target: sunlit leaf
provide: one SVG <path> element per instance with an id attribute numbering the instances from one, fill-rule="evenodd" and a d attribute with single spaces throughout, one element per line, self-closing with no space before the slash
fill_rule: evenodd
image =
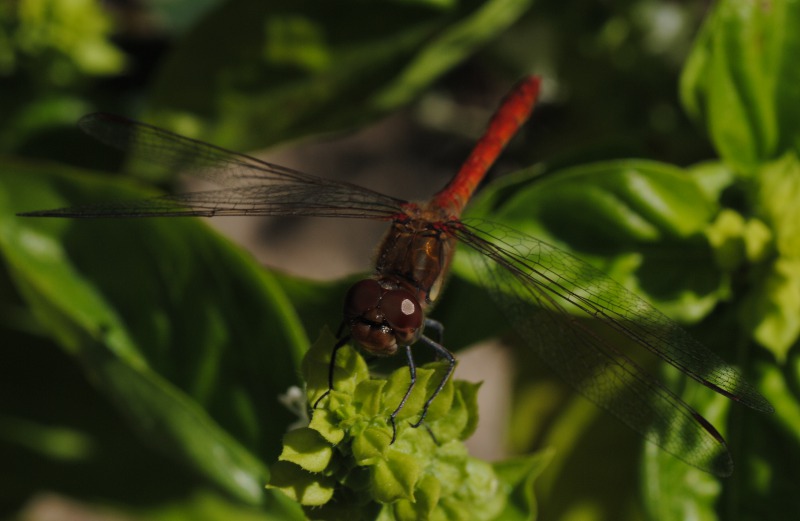
<path id="1" fill-rule="evenodd" d="M 800 91 L 796 87 L 800 82 L 800 71 L 794 64 L 794 58 L 800 49 L 800 35 L 795 29 L 800 21 L 800 6 L 792 0 L 778 0 L 765 3 L 725 0 L 716 3 L 699 34 L 685 66 L 681 84 L 681 92 L 684 105 L 691 114 L 705 125 L 722 158 L 742 174 L 753 174 L 759 162 L 772 159 L 790 150 L 800 151 Z"/>
<path id="2" fill-rule="evenodd" d="M 345 129 L 371 120 L 414 98 L 429 84 L 509 26 L 531 5 L 530 0 L 494 0 L 487 2 L 367 2 L 340 0 L 322 2 L 296 1 L 261 2 L 250 0 L 238 0 L 220 5 L 197 24 L 165 62 L 153 91 L 150 116 L 157 124 L 218 144 L 247 150 L 313 133 Z"/>
<path id="3" fill-rule="evenodd" d="M 217 482 L 244 500 L 260 502 L 267 470 L 255 455 L 277 454 L 278 444 L 290 414 L 277 403 L 277 396 L 295 382 L 291 371 L 304 347 L 304 335 L 279 288 L 260 267 L 195 220 L 158 221 L 77 221 L 15 217 L 17 211 L 64 206 L 83 202 L 144 195 L 143 190 L 53 167 L 6 163 L 0 193 L 0 247 L 15 282 L 42 328 L 83 364 L 87 372 L 148 441 Z"/>
<path id="4" fill-rule="evenodd" d="M 682 320 L 696 321 L 709 311 L 719 297 L 722 281 L 712 258 L 712 253 L 702 232 L 717 209 L 717 204 L 689 173 L 674 166 L 648 161 L 626 160 L 589 164 L 548 173 L 539 179 L 535 169 L 499 181 L 485 190 L 469 214 L 499 221 L 515 229 L 572 252 L 601 269 L 614 279 L 647 298 L 663 311 Z M 466 267 L 456 259 L 457 269 Z"/>

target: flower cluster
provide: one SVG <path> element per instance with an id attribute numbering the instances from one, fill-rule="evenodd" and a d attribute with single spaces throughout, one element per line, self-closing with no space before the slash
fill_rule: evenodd
<path id="1" fill-rule="evenodd" d="M 417 380 L 409 399 L 398 415 L 396 441 L 391 444 L 392 430 L 387 420 L 407 390 L 410 381 L 408 368 L 398 369 L 387 378 L 372 378 L 363 358 L 352 348 L 344 347 L 337 353 L 333 390 L 321 400 L 308 426 L 287 433 L 279 461 L 272 467 L 269 487 L 281 490 L 304 506 L 309 517 L 316 519 L 357 519 L 365 516 L 381 519 L 494 519 L 503 511 L 511 486 L 503 483 L 491 465 L 470 456 L 462 442 L 474 431 L 477 419 L 476 397 L 479 384 L 450 380 L 431 405 L 425 420 L 418 429 L 413 427 L 425 401 L 435 389 L 447 369 L 444 363 L 436 362 L 417 368 Z M 308 403 L 313 405 L 328 389 L 328 371 L 333 338 L 327 337 L 317 342 L 307 354 L 303 364 Z"/>

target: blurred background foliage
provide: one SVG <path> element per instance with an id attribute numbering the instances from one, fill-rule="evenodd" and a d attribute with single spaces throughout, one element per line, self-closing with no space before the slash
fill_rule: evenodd
<path id="1" fill-rule="evenodd" d="M 636 0 L 611 3 L 508 0 L 309 1 L 197 0 L 160 1 L 14 0 L 0 4 L 0 246 L 5 268 L 0 276 L 0 506 L 3 515 L 40 520 L 51 512 L 122 519 L 282 519 L 300 516 L 295 504 L 262 488 L 292 415 L 275 398 L 297 381 L 297 360 L 324 325 L 336 327 L 347 280 L 319 282 L 270 270 L 196 220 L 30 222 L 13 213 L 153 193 L 152 185 L 109 173 L 127 171 L 167 188 L 172 179 L 128 163 L 76 132 L 74 121 L 100 109 L 140 119 L 242 152 L 361 135 L 358 129 L 395 125 L 389 140 L 397 155 L 371 160 L 369 138 L 339 162 L 301 158 L 318 173 L 356 181 L 355 172 L 396 162 L 403 176 L 390 176 L 380 188 L 395 196 L 423 197 L 437 189 L 462 160 L 498 100 L 517 78 L 532 72 L 544 77 L 543 98 L 531 121 L 504 156 L 497 171 L 519 170 L 490 185 L 472 210 L 581 254 L 679 320 L 712 349 L 739 366 L 777 408 L 772 418 L 741 410 L 664 372 L 689 401 L 727 436 L 737 467 L 733 477 L 721 481 L 666 456 L 569 391 L 508 333 L 496 310 L 472 307 L 487 300 L 459 265 L 435 316 L 447 326 L 448 348 L 459 349 L 485 338 L 504 336 L 514 358 L 514 395 L 509 425 L 497 425 L 512 454 L 552 448 L 553 458 L 537 480 L 536 503 L 541 519 L 783 519 L 799 510 L 800 421 L 797 338 L 800 331 L 800 163 L 800 71 L 794 59 L 800 50 L 800 8 L 796 2 L 684 2 Z M 358 252 L 360 247 L 352 237 L 342 248 Z M 281 221 L 276 226 L 299 232 L 296 223 Z"/>

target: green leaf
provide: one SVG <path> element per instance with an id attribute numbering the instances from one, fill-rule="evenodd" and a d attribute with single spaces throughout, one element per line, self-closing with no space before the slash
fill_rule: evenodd
<path id="1" fill-rule="evenodd" d="M 441 394 L 445 394 L 444 399 L 440 402 L 438 397 L 430 407 L 426 421 L 434 435 L 439 439 L 458 439 L 465 440 L 469 438 L 475 430 L 478 421 L 477 408 L 477 393 L 481 383 L 475 384 L 459 380 L 455 382 L 452 388 L 446 387 Z M 438 405 L 442 410 L 437 409 Z"/>
<path id="2" fill-rule="evenodd" d="M 63 84 L 76 79 L 79 73 L 91 75 L 105 75 L 119 72 L 123 68 L 124 58 L 121 52 L 108 41 L 108 36 L 112 30 L 112 23 L 100 6 L 90 0 L 59 1 L 55 0 L 30 0 L 19 6 L 19 10 L 8 14 L 15 15 L 13 41 L 18 44 L 17 52 L 35 58 L 40 65 L 50 64 L 49 73 L 56 84 Z"/>
<path id="3" fill-rule="evenodd" d="M 213 421 L 198 405 L 155 374 L 141 368 L 137 370 L 109 353 L 102 345 L 96 345 L 94 349 L 83 347 L 81 353 L 90 367 L 90 372 L 121 407 L 128 407 L 127 415 L 136 428 L 164 450 L 170 452 L 186 464 L 194 467 L 240 499 L 256 505 L 262 501 L 260 489 L 267 476 L 266 468 L 249 452 Z"/>
<path id="4" fill-rule="evenodd" d="M 440 482 L 430 475 L 425 475 L 420 481 L 418 490 L 413 501 L 404 499 L 398 501 L 394 507 L 394 517 L 399 521 L 414 521 L 420 519 L 429 519 L 432 515 L 441 497 L 441 486 Z"/>
<path id="5" fill-rule="evenodd" d="M 276 507 L 280 504 L 290 504 L 289 499 L 274 502 L 259 508 L 240 505 L 211 490 L 200 490 L 187 497 L 175 497 L 168 503 L 155 507 L 135 508 L 129 513 L 138 518 L 156 521 L 174 521 L 188 519 L 195 521 L 214 521 L 222 519 L 241 521 L 276 521 L 301 520 L 305 519 L 301 510 L 294 505 L 294 509 L 285 508 L 280 510 Z"/>
<path id="6" fill-rule="evenodd" d="M 327 328 L 325 328 L 306 354 L 302 362 L 302 370 L 306 383 L 309 402 L 312 406 L 329 390 L 329 377 L 330 363 L 334 346 L 337 340 Z M 359 385 L 369 378 L 369 371 L 365 362 L 352 348 L 345 346 L 337 351 L 333 376 L 333 389 L 346 397 L 354 395 Z"/>
<path id="7" fill-rule="evenodd" d="M 750 291 L 742 301 L 740 311 L 742 322 L 760 344 L 770 349 L 780 362 L 785 362 L 788 351 L 800 336 L 800 264 L 800 212 L 797 202 L 800 197 L 800 164 L 795 153 L 787 153 L 784 157 L 764 165 L 759 169 L 754 197 L 754 214 L 764 222 L 766 231 L 749 234 L 750 242 L 764 246 L 753 248 L 761 254 L 750 260 L 758 263 L 751 272 Z"/>
<path id="8" fill-rule="evenodd" d="M 258 265 L 195 220 L 81 221 L 16 217 L 15 212 L 150 195 L 139 188 L 53 167 L 6 163 L 0 182 L 0 248 L 16 285 L 44 330 L 73 355 L 145 439 L 246 502 L 261 503 L 266 470 L 256 455 L 277 455 L 280 437 L 291 416 L 277 405 L 277 396 L 294 382 L 292 369 L 304 345 L 304 334 L 276 284 Z"/>
<path id="9" fill-rule="evenodd" d="M 512 490 L 508 503 L 501 514 L 497 519 L 505 521 L 524 520 L 534 521 L 537 517 L 537 507 L 534 492 L 534 482 L 546 468 L 552 457 L 552 451 L 545 451 L 528 456 L 500 462 L 494 464 L 495 471 L 503 484 Z"/>
<path id="10" fill-rule="evenodd" d="M 457 519 L 467 519 L 471 518 L 486 519 L 493 519 L 502 511 L 507 502 L 510 491 L 501 487 L 499 478 L 491 465 L 487 462 L 473 458 L 467 457 L 466 451 L 459 445 L 452 443 L 442 448 L 443 454 L 434 465 L 435 471 L 446 477 L 450 471 L 455 479 L 448 479 L 444 480 L 440 507 L 448 518 Z"/>
<path id="11" fill-rule="evenodd" d="M 732 186 L 736 179 L 735 173 L 727 166 L 722 161 L 706 161 L 692 165 L 686 169 L 688 174 L 698 185 L 708 201 L 718 202 L 722 199 L 724 191 Z"/>
<path id="12" fill-rule="evenodd" d="M 375 103 L 376 108 L 387 111 L 409 102 L 437 78 L 456 66 L 482 45 L 499 35 L 526 12 L 534 2 L 528 0 L 489 0 L 480 5 L 472 12 L 455 12 L 457 19 L 437 33 L 438 37 L 424 44 L 412 58 L 393 84 L 389 86 L 376 97 Z M 452 2 L 446 1 L 438 4 L 452 9 L 468 5 L 469 2 Z M 435 6 L 437 2 L 430 2 Z"/>
<path id="13" fill-rule="evenodd" d="M 713 250 L 717 265 L 724 271 L 732 274 L 746 262 L 754 264 L 763 261 L 772 254 L 773 244 L 772 232 L 760 219 L 751 219 L 747 220 L 739 213 L 726 208 L 721 210 L 714 222 L 710 224 L 705 233 Z"/>
<path id="14" fill-rule="evenodd" d="M 326 504 L 333 497 L 335 481 L 329 477 L 316 473 L 311 473 L 290 462 L 280 461 L 272 465 L 270 480 L 268 488 L 279 490 L 295 501 L 306 506 L 318 506 Z"/>
<path id="15" fill-rule="evenodd" d="M 368 415 L 377 415 L 383 411 L 382 402 L 383 390 L 387 382 L 386 380 L 365 380 L 360 382 L 354 394 L 354 400 L 359 403 L 362 411 Z"/>
<path id="16" fill-rule="evenodd" d="M 339 443 L 345 435 L 344 431 L 339 428 L 339 419 L 337 415 L 329 410 L 321 409 L 314 413 L 308 427 L 314 430 L 327 441 L 334 446 Z"/>
<path id="17" fill-rule="evenodd" d="M 386 458 L 386 454 L 391 442 L 391 434 L 386 428 L 367 427 L 364 431 L 354 437 L 352 448 L 353 456 L 356 465 L 362 466 L 373 465 L 377 464 L 380 459 Z"/>
<path id="18" fill-rule="evenodd" d="M 416 97 L 424 88 L 505 29 L 530 6 L 531 0 L 464 1 L 446 4 L 417 2 L 363 2 L 354 0 L 261 2 L 252 0 L 237 0 L 220 5 L 195 26 L 163 64 L 152 93 L 150 117 L 157 124 L 224 146 L 251 149 L 313 133 L 340 130 L 369 121 Z"/>
<path id="19" fill-rule="evenodd" d="M 714 192 L 702 186 L 688 172 L 673 166 L 650 161 L 621 160 L 589 164 L 546 173 L 543 177 L 534 169 L 505 178 L 487 188 L 468 214 L 499 221 L 517 230 L 575 253 L 636 293 L 645 296 L 662 311 L 681 320 L 696 321 L 710 311 L 723 291 L 723 281 L 714 263 L 711 250 L 703 232 L 718 208 L 717 203 L 709 196 Z M 457 255 L 453 267 L 461 274 L 469 274 L 468 262 Z"/>
<path id="20" fill-rule="evenodd" d="M 316 473 L 320 472 L 328 466 L 332 457 L 332 452 L 331 445 L 314 430 L 310 428 L 301 428 L 289 432 L 283 437 L 284 445 L 279 460 L 293 463 L 305 470 L 309 472 Z"/>
<path id="21" fill-rule="evenodd" d="M 423 461 L 413 455 L 392 451 L 385 460 L 378 461 L 373 467 L 371 492 L 376 500 L 383 503 L 390 503 L 402 499 L 410 500 L 414 498 L 414 489 L 421 475 Z"/>
<path id="22" fill-rule="evenodd" d="M 763 364 L 761 368 L 763 374 L 762 378 L 764 395 L 775 407 L 780 413 L 775 415 L 775 421 L 779 423 L 785 436 L 790 439 L 788 443 L 782 444 L 782 448 L 792 447 L 792 450 L 796 452 L 800 451 L 800 402 L 795 391 L 790 388 L 790 382 L 800 376 L 800 357 L 796 350 L 790 356 L 786 365 L 787 369 L 785 372 L 777 366 Z M 800 502 L 800 498 L 796 499 Z"/>
<path id="23" fill-rule="evenodd" d="M 644 473 L 648 482 L 656 484 L 655 490 L 649 490 L 645 504 L 650 515 L 653 519 L 681 518 L 688 517 L 711 520 L 718 519 L 716 505 L 719 500 L 722 489 L 722 484 L 712 476 L 690 467 L 682 465 L 673 458 L 664 457 L 657 447 L 648 444 L 645 448 L 645 460 L 647 464 Z"/>
<path id="24" fill-rule="evenodd" d="M 646 498 L 645 507 L 652 518 L 659 519 L 694 517 L 698 519 L 717 519 L 716 511 L 722 490 L 722 483 L 716 477 L 685 464 L 676 458 L 672 457 L 652 444 L 646 443 L 644 447 L 643 468 L 642 473 L 650 486 L 642 489 Z M 689 403 L 696 408 L 715 426 L 722 427 L 729 408 L 729 400 L 722 396 L 708 392 L 704 394 L 702 399 Z M 724 437 L 724 428 L 721 428 Z"/>
<path id="25" fill-rule="evenodd" d="M 26 449 L 51 459 L 76 462 L 94 456 L 97 450 L 94 442 L 88 434 L 77 430 L 62 426 L 50 426 L 25 419 L 0 413 L 0 437 L 3 441 Z"/>
<path id="26" fill-rule="evenodd" d="M 800 259 L 800 207 L 797 203 L 800 198 L 800 161 L 797 153 L 788 153 L 777 160 L 763 165 L 759 170 L 757 180 L 757 192 L 755 196 L 755 214 L 767 223 L 775 237 L 775 245 L 779 255 L 792 259 Z"/>
<path id="27" fill-rule="evenodd" d="M 790 150 L 800 151 L 800 91 L 796 87 L 800 82 L 800 72 L 794 62 L 800 48 L 800 35 L 796 29 L 800 21 L 800 5 L 791 0 L 778 0 L 767 3 L 725 0 L 717 2 L 698 36 L 685 67 L 681 81 L 681 95 L 687 111 L 705 125 L 719 153 L 725 161 L 740 173 L 753 174 L 759 163 L 779 156 Z"/>
<path id="28" fill-rule="evenodd" d="M 334 482 L 330 501 L 323 505 L 301 501 L 309 514 L 321 519 L 337 519 L 352 517 L 355 513 L 379 509 L 378 519 L 493 519 L 508 506 L 510 494 L 520 494 L 528 499 L 513 499 L 516 503 L 510 511 L 531 511 L 531 489 L 519 492 L 528 470 L 519 468 L 501 481 L 490 464 L 470 457 L 461 440 L 472 432 L 477 421 L 477 384 L 449 380 L 432 404 L 421 428 L 414 428 L 407 419 L 417 418 L 425 401 L 439 384 L 446 364 L 435 362 L 416 368 L 417 383 L 397 419 L 397 437 L 393 444 L 388 419 L 409 387 L 409 371 L 405 366 L 396 370 L 387 378 L 359 379 L 354 395 L 335 389 L 313 409 L 312 430 L 319 415 L 325 416 L 319 423 L 326 433 L 325 438 L 338 440 L 327 468 L 314 467 L 318 474 L 310 475 L 297 470 L 273 469 L 273 475 L 280 472 L 283 477 L 279 487 L 292 497 L 301 498 L 299 492 L 315 486 L 314 476 L 330 477 Z M 327 329 L 308 353 L 303 365 L 305 376 L 323 388 L 308 387 L 309 402 L 311 406 L 328 384 L 316 373 L 325 372 L 320 362 L 328 358 L 334 340 Z M 339 356 L 362 358 L 352 348 L 342 347 L 337 354 L 337 365 Z M 313 440 L 309 455 L 318 454 L 317 437 Z M 346 363 L 357 370 L 365 366 L 363 361 Z M 285 441 L 293 446 L 296 434 L 289 433 Z M 352 383 L 350 379 L 341 379 L 345 384 Z"/>
<path id="29" fill-rule="evenodd" d="M 739 311 L 742 327 L 752 332 L 753 338 L 761 345 L 769 349 L 781 364 L 785 362 L 790 348 L 795 344 L 800 334 L 800 260 L 778 259 L 756 271 L 753 282 L 754 289 L 742 300 Z"/>
<path id="30" fill-rule="evenodd" d="M 719 519 L 730 519 L 738 517 L 752 519 L 780 518 L 784 512 L 793 512 L 800 509 L 800 497 L 795 493 L 794 462 L 800 459 L 800 411 L 796 389 L 792 388 L 800 373 L 799 352 L 796 345 L 790 352 L 785 366 L 777 366 L 771 362 L 757 362 L 753 368 L 765 396 L 775 406 L 776 414 L 769 418 L 754 418 L 746 412 L 732 417 L 736 438 L 742 448 L 737 451 L 737 467 L 733 482 L 725 481 L 726 488 L 736 493 L 740 500 L 729 503 L 725 501 L 718 503 Z"/>
<path id="31" fill-rule="evenodd" d="M 29 504 L 29 508 L 37 509 L 53 500 L 31 500 L 43 488 L 68 499 L 73 510 L 101 511 L 106 515 L 119 510 L 122 517 L 152 519 L 162 512 L 170 512 L 174 517 L 180 509 L 192 510 L 194 496 L 213 488 L 215 496 L 223 496 L 231 511 L 248 512 L 257 519 L 302 519 L 302 511 L 288 499 L 267 495 L 259 506 L 246 506 L 237 496 L 206 480 L 190 467 L 179 463 L 176 455 L 160 451 L 125 419 L 94 379 L 89 380 L 80 362 L 43 336 L 20 332 L 14 328 L 23 324 L 23 315 L 19 314 L 13 327 L 0 327 L 3 361 L 0 365 L 0 433 L 0 479 L 5 485 L 1 496 L 9 504 Z M 4 285 L 0 298 L 4 305 L 10 301 L 14 291 Z M 220 459 L 206 452 L 206 459 L 212 462 Z M 208 504 L 210 514 L 220 510 Z M 10 314 L 0 313 L 0 317 L 8 319 Z M 218 451 L 228 448 L 215 446 Z"/>
<path id="32" fill-rule="evenodd" d="M 668 164 L 641 160 L 617 160 L 582 165 L 540 174 L 535 168 L 501 180 L 488 188 L 471 209 L 488 217 L 495 216 L 507 224 L 518 222 L 531 228 L 536 220 L 547 235 L 560 235 L 563 241 L 589 249 L 598 249 L 610 241 L 612 248 L 632 244 L 642 244 L 689 237 L 702 230 L 716 209 L 716 204 L 684 170 Z"/>
<path id="33" fill-rule="evenodd" d="M 540 509 L 556 519 L 583 516 L 589 519 L 625 519 L 636 496 L 637 485 L 641 483 L 636 467 L 643 441 L 635 432 L 582 397 L 570 392 L 562 381 L 550 372 L 543 370 L 538 362 L 530 356 L 526 358 L 520 355 L 517 370 L 526 377 L 518 383 L 517 398 L 512 416 L 514 423 L 511 428 L 515 452 L 531 451 L 533 447 L 545 446 L 548 450 L 541 455 L 548 468 L 538 478 L 536 489 Z M 515 501 L 520 509 L 526 504 L 524 497 L 517 497 Z"/>
<path id="34" fill-rule="evenodd" d="M 224 0 L 174 0 L 169 2 L 156 2 L 147 6 L 158 19 L 165 29 L 171 33 L 181 33 L 191 28 L 204 15 L 211 9 Z"/>
<path id="35" fill-rule="evenodd" d="M 416 382 L 404 406 L 397 415 L 397 420 L 412 419 L 417 417 L 422 409 L 425 402 L 431 395 L 442 379 L 437 372 L 427 368 L 417 368 L 416 375 Z M 388 380 L 383 397 L 383 412 L 388 415 L 393 412 L 404 397 L 411 384 L 409 371 L 394 371 Z M 448 397 L 452 400 L 452 393 L 443 393 L 439 396 L 446 401 Z M 444 364 L 438 364 L 443 368 Z"/>

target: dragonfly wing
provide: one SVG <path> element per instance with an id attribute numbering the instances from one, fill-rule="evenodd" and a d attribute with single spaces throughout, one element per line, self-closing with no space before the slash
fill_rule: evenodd
<path id="1" fill-rule="evenodd" d="M 142 217 L 147 216 L 280 215 L 329 216 L 388 219 L 402 211 L 404 201 L 352 184 L 324 179 L 185 137 L 153 126 L 104 113 L 86 115 L 78 124 L 87 134 L 118 149 L 131 151 L 149 162 L 217 184 L 224 189 L 83 207 L 33 212 L 24 215 L 35 216 L 86 217 Z"/>
<path id="2" fill-rule="evenodd" d="M 674 321 L 596 268 L 568 253 L 532 237 L 496 223 L 481 222 L 480 228 L 466 223 L 474 240 L 465 237 L 465 242 L 495 258 L 499 262 L 516 273 L 527 284 L 542 290 L 563 304 L 573 306 L 602 321 L 704 385 L 733 400 L 760 412 L 773 413 L 773 407 L 739 372 L 691 336 Z"/>
<path id="3" fill-rule="evenodd" d="M 123 200 L 90 205 L 29 212 L 20 215 L 32 217 L 54 217 L 87 218 L 110 217 L 117 218 L 199 216 L 207 217 L 220 216 L 300 216 L 366 218 L 381 220 L 388 220 L 403 211 L 402 207 L 333 184 L 328 187 L 295 185 L 275 185 L 243 187 L 209 191 L 184 193 L 144 199 Z"/>
<path id="4" fill-rule="evenodd" d="M 535 351 L 563 378 L 585 396 L 616 416 L 630 427 L 678 458 L 717 475 L 728 475 L 732 469 L 732 462 L 724 441 L 714 427 L 688 405 L 597 332 L 589 324 L 598 322 L 646 348 L 707 386 L 755 409 L 769 411 L 771 406 L 740 374 L 649 304 L 580 259 L 529 236 L 497 224 L 467 221 L 462 228 L 452 228 L 462 242 L 478 251 L 481 255 L 471 255 L 485 284 L 517 330 Z"/>

